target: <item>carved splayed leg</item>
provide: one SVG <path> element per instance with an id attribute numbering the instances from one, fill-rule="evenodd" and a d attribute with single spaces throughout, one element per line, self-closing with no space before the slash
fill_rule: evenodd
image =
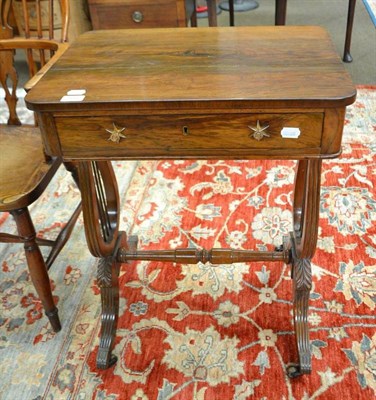
<path id="1" fill-rule="evenodd" d="M 118 261 L 118 251 L 121 249 L 132 251 L 136 251 L 138 241 L 137 236 L 130 236 L 128 243 L 125 232 L 119 232 L 119 236 L 118 241 L 112 256 L 101 258 L 98 265 L 98 273 L 97 278 L 101 293 L 101 304 L 102 308 L 101 317 L 101 324 L 100 343 L 97 355 L 97 368 L 101 369 L 105 369 L 115 364 L 118 358 L 111 353 L 114 345 L 119 311 L 119 283 L 118 279 L 121 262 Z"/>
<path id="2" fill-rule="evenodd" d="M 287 366 L 287 372 L 290 377 L 296 377 L 305 374 L 309 374 L 311 371 L 311 355 L 309 338 L 308 315 L 308 308 L 310 292 L 312 285 L 311 260 L 298 258 L 297 259 L 293 244 L 292 259 L 293 298 L 294 321 L 297 347 L 299 360 L 299 364 L 292 363 Z"/>
<path id="3" fill-rule="evenodd" d="M 308 318 L 308 307 L 310 292 L 312 285 L 311 260 L 315 251 L 317 239 L 319 213 L 321 160 L 301 160 L 299 162 L 295 180 L 294 203 L 293 211 L 294 221 L 294 230 L 291 234 L 291 256 L 293 287 L 294 321 L 299 363 L 292 363 L 287 366 L 287 373 L 290 377 L 294 377 L 311 372 L 311 356 L 309 339 Z"/>
<path id="4" fill-rule="evenodd" d="M 98 266 L 98 283 L 101 293 L 101 303 L 102 307 L 101 320 L 101 325 L 100 342 L 97 357 L 97 368 L 101 369 L 105 369 L 116 363 L 117 357 L 111 354 L 115 338 L 119 309 L 119 286 L 118 282 L 119 268 L 120 265 L 116 262 L 116 253 L 115 255 L 100 259 Z"/>
<path id="5" fill-rule="evenodd" d="M 92 255 L 100 258 L 98 268 L 98 284 L 101 290 L 101 300 L 102 306 L 100 343 L 97 358 L 97 367 L 101 369 L 107 368 L 115 363 L 117 358 L 111 355 L 115 337 L 119 308 L 119 289 L 118 278 L 120 265 L 117 261 L 117 253 L 120 246 L 126 246 L 126 234 L 118 231 L 119 223 L 119 197 L 116 179 L 111 163 L 106 161 L 100 162 L 78 162 L 78 178 L 82 199 L 83 214 L 85 223 L 85 232 L 88 246 Z"/>

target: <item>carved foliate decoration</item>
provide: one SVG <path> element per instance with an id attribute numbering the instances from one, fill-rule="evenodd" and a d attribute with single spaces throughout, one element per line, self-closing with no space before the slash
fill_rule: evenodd
<path id="1" fill-rule="evenodd" d="M 111 256 L 112 257 L 101 258 L 98 265 L 97 278 L 99 287 L 103 288 L 112 286 L 112 269 L 113 257 Z"/>
<path id="2" fill-rule="evenodd" d="M 293 259 L 294 278 L 297 290 L 305 290 L 310 291 L 312 286 L 312 281 L 311 260 L 306 258 L 304 259 Z"/>

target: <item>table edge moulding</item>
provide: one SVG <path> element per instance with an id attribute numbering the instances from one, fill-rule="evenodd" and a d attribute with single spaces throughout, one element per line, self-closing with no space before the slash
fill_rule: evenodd
<path id="1" fill-rule="evenodd" d="M 120 264 L 138 260 L 150 260 L 192 264 L 200 262 L 218 264 L 261 261 L 280 261 L 291 265 L 293 288 L 293 307 L 298 360 L 287 365 L 287 374 L 292 378 L 312 371 L 307 317 L 309 296 L 312 284 L 311 261 L 316 247 L 319 213 L 321 159 L 339 157 L 346 106 L 354 102 L 356 91 L 335 50 L 326 31 L 318 27 L 279 27 L 262 27 L 179 28 L 178 33 L 175 29 L 92 31 L 81 36 L 26 96 L 27 106 L 36 112 L 47 153 L 77 161 L 87 243 L 92 255 L 99 258 L 98 283 L 101 289 L 102 322 L 97 362 L 98 368 L 107 368 L 116 362 L 116 356 L 112 354 L 118 316 L 119 298 L 118 277 Z M 293 200 L 293 230 L 276 249 L 269 251 L 222 249 L 185 249 L 145 251 L 137 249 L 137 238 L 119 231 L 119 195 L 111 160 L 166 159 L 298 159 Z"/>

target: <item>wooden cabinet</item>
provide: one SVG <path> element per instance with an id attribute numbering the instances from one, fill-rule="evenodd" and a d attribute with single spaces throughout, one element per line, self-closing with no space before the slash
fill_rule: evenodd
<path id="1" fill-rule="evenodd" d="M 148 28 L 163 27 L 182 27 L 187 26 L 194 9 L 195 0 L 88 0 L 89 8 L 92 21 L 93 29 L 97 30 L 102 29 Z"/>

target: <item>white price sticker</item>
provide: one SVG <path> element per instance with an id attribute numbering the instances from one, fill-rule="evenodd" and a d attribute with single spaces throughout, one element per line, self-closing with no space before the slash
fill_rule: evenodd
<path id="1" fill-rule="evenodd" d="M 60 100 L 60 102 L 80 102 L 84 100 L 85 96 L 85 95 L 74 96 L 66 95 L 67 96 L 63 96 Z"/>
<path id="2" fill-rule="evenodd" d="M 291 138 L 295 139 L 299 137 L 300 135 L 300 130 L 299 128 L 291 127 L 284 127 L 281 131 L 281 136 L 284 138 Z"/>

